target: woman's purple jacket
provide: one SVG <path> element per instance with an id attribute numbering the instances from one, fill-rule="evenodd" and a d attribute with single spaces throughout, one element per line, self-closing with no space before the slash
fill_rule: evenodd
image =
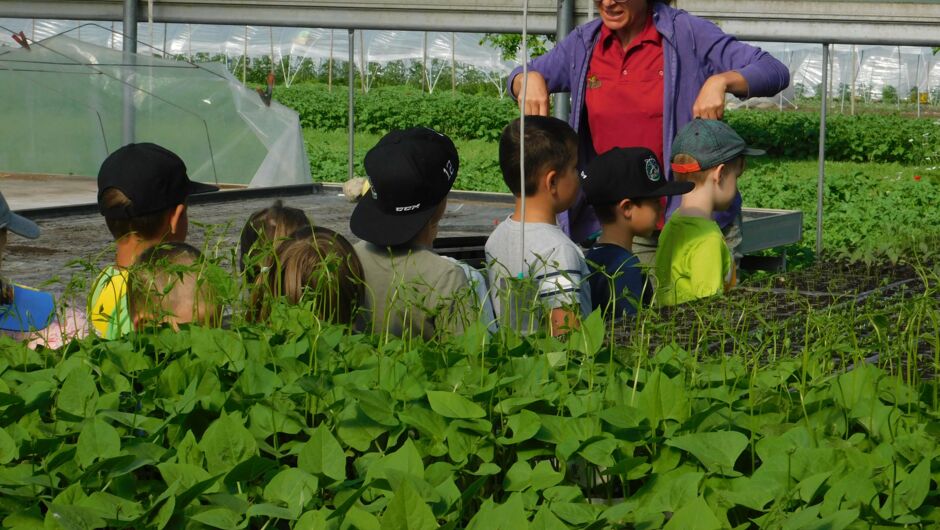
<path id="1" fill-rule="evenodd" d="M 733 70 L 739 72 L 748 82 L 750 96 L 773 96 L 789 85 L 789 70 L 767 52 L 739 41 L 723 32 L 713 23 L 656 1 L 653 5 L 654 23 L 663 40 L 664 65 L 663 144 L 667 179 L 673 179 L 668 163 L 673 140 L 679 129 L 692 119 L 692 107 L 705 80 L 715 74 Z M 546 80 L 550 93 L 570 92 L 572 105 L 569 123 L 580 134 L 579 168 L 584 168 L 595 155 L 586 120 L 584 90 L 589 63 L 600 32 L 602 20 L 596 19 L 578 27 L 546 54 L 531 61 L 528 68 L 539 72 Z M 592 210 L 585 207 L 582 196 L 577 205 L 559 217 L 562 228 L 576 241 L 583 241 L 600 229 Z M 724 228 L 740 214 L 741 200 L 739 194 L 730 209 L 716 214 L 715 219 Z M 667 218 L 679 206 L 680 200 L 673 197 L 667 208 Z M 519 66 L 510 75 L 508 81 L 511 94 L 512 80 L 523 70 Z"/>

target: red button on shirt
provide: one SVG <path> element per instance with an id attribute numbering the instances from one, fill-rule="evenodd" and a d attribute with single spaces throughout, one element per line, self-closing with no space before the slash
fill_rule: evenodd
<path id="1" fill-rule="evenodd" d="M 644 146 L 655 153 L 663 164 L 663 55 L 662 40 L 650 15 L 642 32 L 624 49 L 616 35 L 606 27 L 602 26 L 600 37 L 591 58 L 585 93 L 588 121 L 595 152 L 601 154 L 615 147 Z"/>

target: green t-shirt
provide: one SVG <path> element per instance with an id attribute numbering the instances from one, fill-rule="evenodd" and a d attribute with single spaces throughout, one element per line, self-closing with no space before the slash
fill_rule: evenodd
<path id="1" fill-rule="evenodd" d="M 104 338 L 113 340 L 131 332 L 133 328 L 128 306 L 127 287 L 128 270 L 110 266 L 103 270 L 97 279 L 90 297 L 88 307 L 88 314 L 95 331 Z"/>
<path id="2" fill-rule="evenodd" d="M 656 303 L 663 306 L 681 304 L 691 300 L 719 294 L 731 287 L 734 281 L 734 267 L 731 253 L 717 224 L 709 219 L 673 214 L 660 234 L 655 264 L 656 289 L 655 296 Z"/>

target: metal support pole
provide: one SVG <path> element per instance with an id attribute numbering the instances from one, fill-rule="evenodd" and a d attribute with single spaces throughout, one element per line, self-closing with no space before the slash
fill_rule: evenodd
<path id="1" fill-rule="evenodd" d="M 451 34 L 451 75 L 452 93 L 455 93 L 456 89 L 456 68 L 455 51 L 456 41 L 455 34 L 453 31 Z"/>
<path id="2" fill-rule="evenodd" d="M 825 153 L 826 131 L 826 121 L 828 97 L 821 97 L 821 103 L 820 124 L 819 149 L 818 160 L 819 164 L 817 190 L 817 208 L 816 231 L 816 254 L 818 258 L 822 254 L 823 246 L 823 204 L 825 172 Z M 827 86 L 828 78 L 829 50 L 829 44 L 823 44 L 822 87 Z"/>
<path id="3" fill-rule="evenodd" d="M 902 84 L 902 61 L 901 46 L 898 46 L 898 84 L 896 92 L 897 96 L 897 110 L 900 111 L 901 92 Z"/>
<path id="4" fill-rule="evenodd" d="M 352 179 L 354 176 L 354 103 L 355 80 L 355 41 L 354 37 L 355 33 L 353 29 L 349 29 L 348 32 L 348 132 L 348 179 Z"/>
<path id="5" fill-rule="evenodd" d="M 915 72 L 915 95 L 917 107 L 917 117 L 920 118 L 921 116 L 921 106 L 919 84 L 919 75 L 920 65 L 922 54 L 918 54 L 917 59 L 917 64 Z"/>
<path id="6" fill-rule="evenodd" d="M 123 55 L 123 105 L 122 140 L 124 145 L 135 142 L 135 123 L 134 88 L 130 83 L 134 72 L 135 55 L 137 50 L 137 36 L 138 8 L 136 0 L 124 0 L 123 28 L 124 36 L 122 45 Z"/>
<path id="7" fill-rule="evenodd" d="M 852 62 L 851 79 L 851 91 L 850 96 L 851 110 L 850 114 L 854 116 L 855 114 L 856 92 L 856 87 L 858 71 L 858 64 L 857 49 L 856 45 L 852 45 L 852 54 L 851 58 Z"/>
<path id="8" fill-rule="evenodd" d="M 561 42 L 574 28 L 574 0 L 558 0 L 557 8 L 558 8 L 556 20 L 556 42 Z M 554 104 L 554 117 L 567 121 L 570 113 L 570 93 L 556 93 Z"/>

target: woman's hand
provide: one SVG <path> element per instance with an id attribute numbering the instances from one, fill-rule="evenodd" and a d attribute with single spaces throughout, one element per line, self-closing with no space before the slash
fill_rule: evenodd
<path id="1" fill-rule="evenodd" d="M 693 105 L 692 112 L 693 118 L 714 119 L 722 119 L 725 105 L 725 94 L 730 93 L 740 96 L 746 96 L 748 92 L 748 84 L 745 78 L 739 73 L 735 71 L 730 71 L 712 76 L 705 81 Z"/>
<path id="2" fill-rule="evenodd" d="M 533 115 L 548 116 L 549 112 L 549 94 L 547 84 L 544 78 L 539 72 L 533 71 L 528 71 L 527 76 L 525 106 L 524 110 L 526 115 Z M 518 74 L 513 80 L 512 90 L 519 102 L 521 108 L 523 100 L 520 94 L 522 90 L 523 80 L 522 74 Z"/>

